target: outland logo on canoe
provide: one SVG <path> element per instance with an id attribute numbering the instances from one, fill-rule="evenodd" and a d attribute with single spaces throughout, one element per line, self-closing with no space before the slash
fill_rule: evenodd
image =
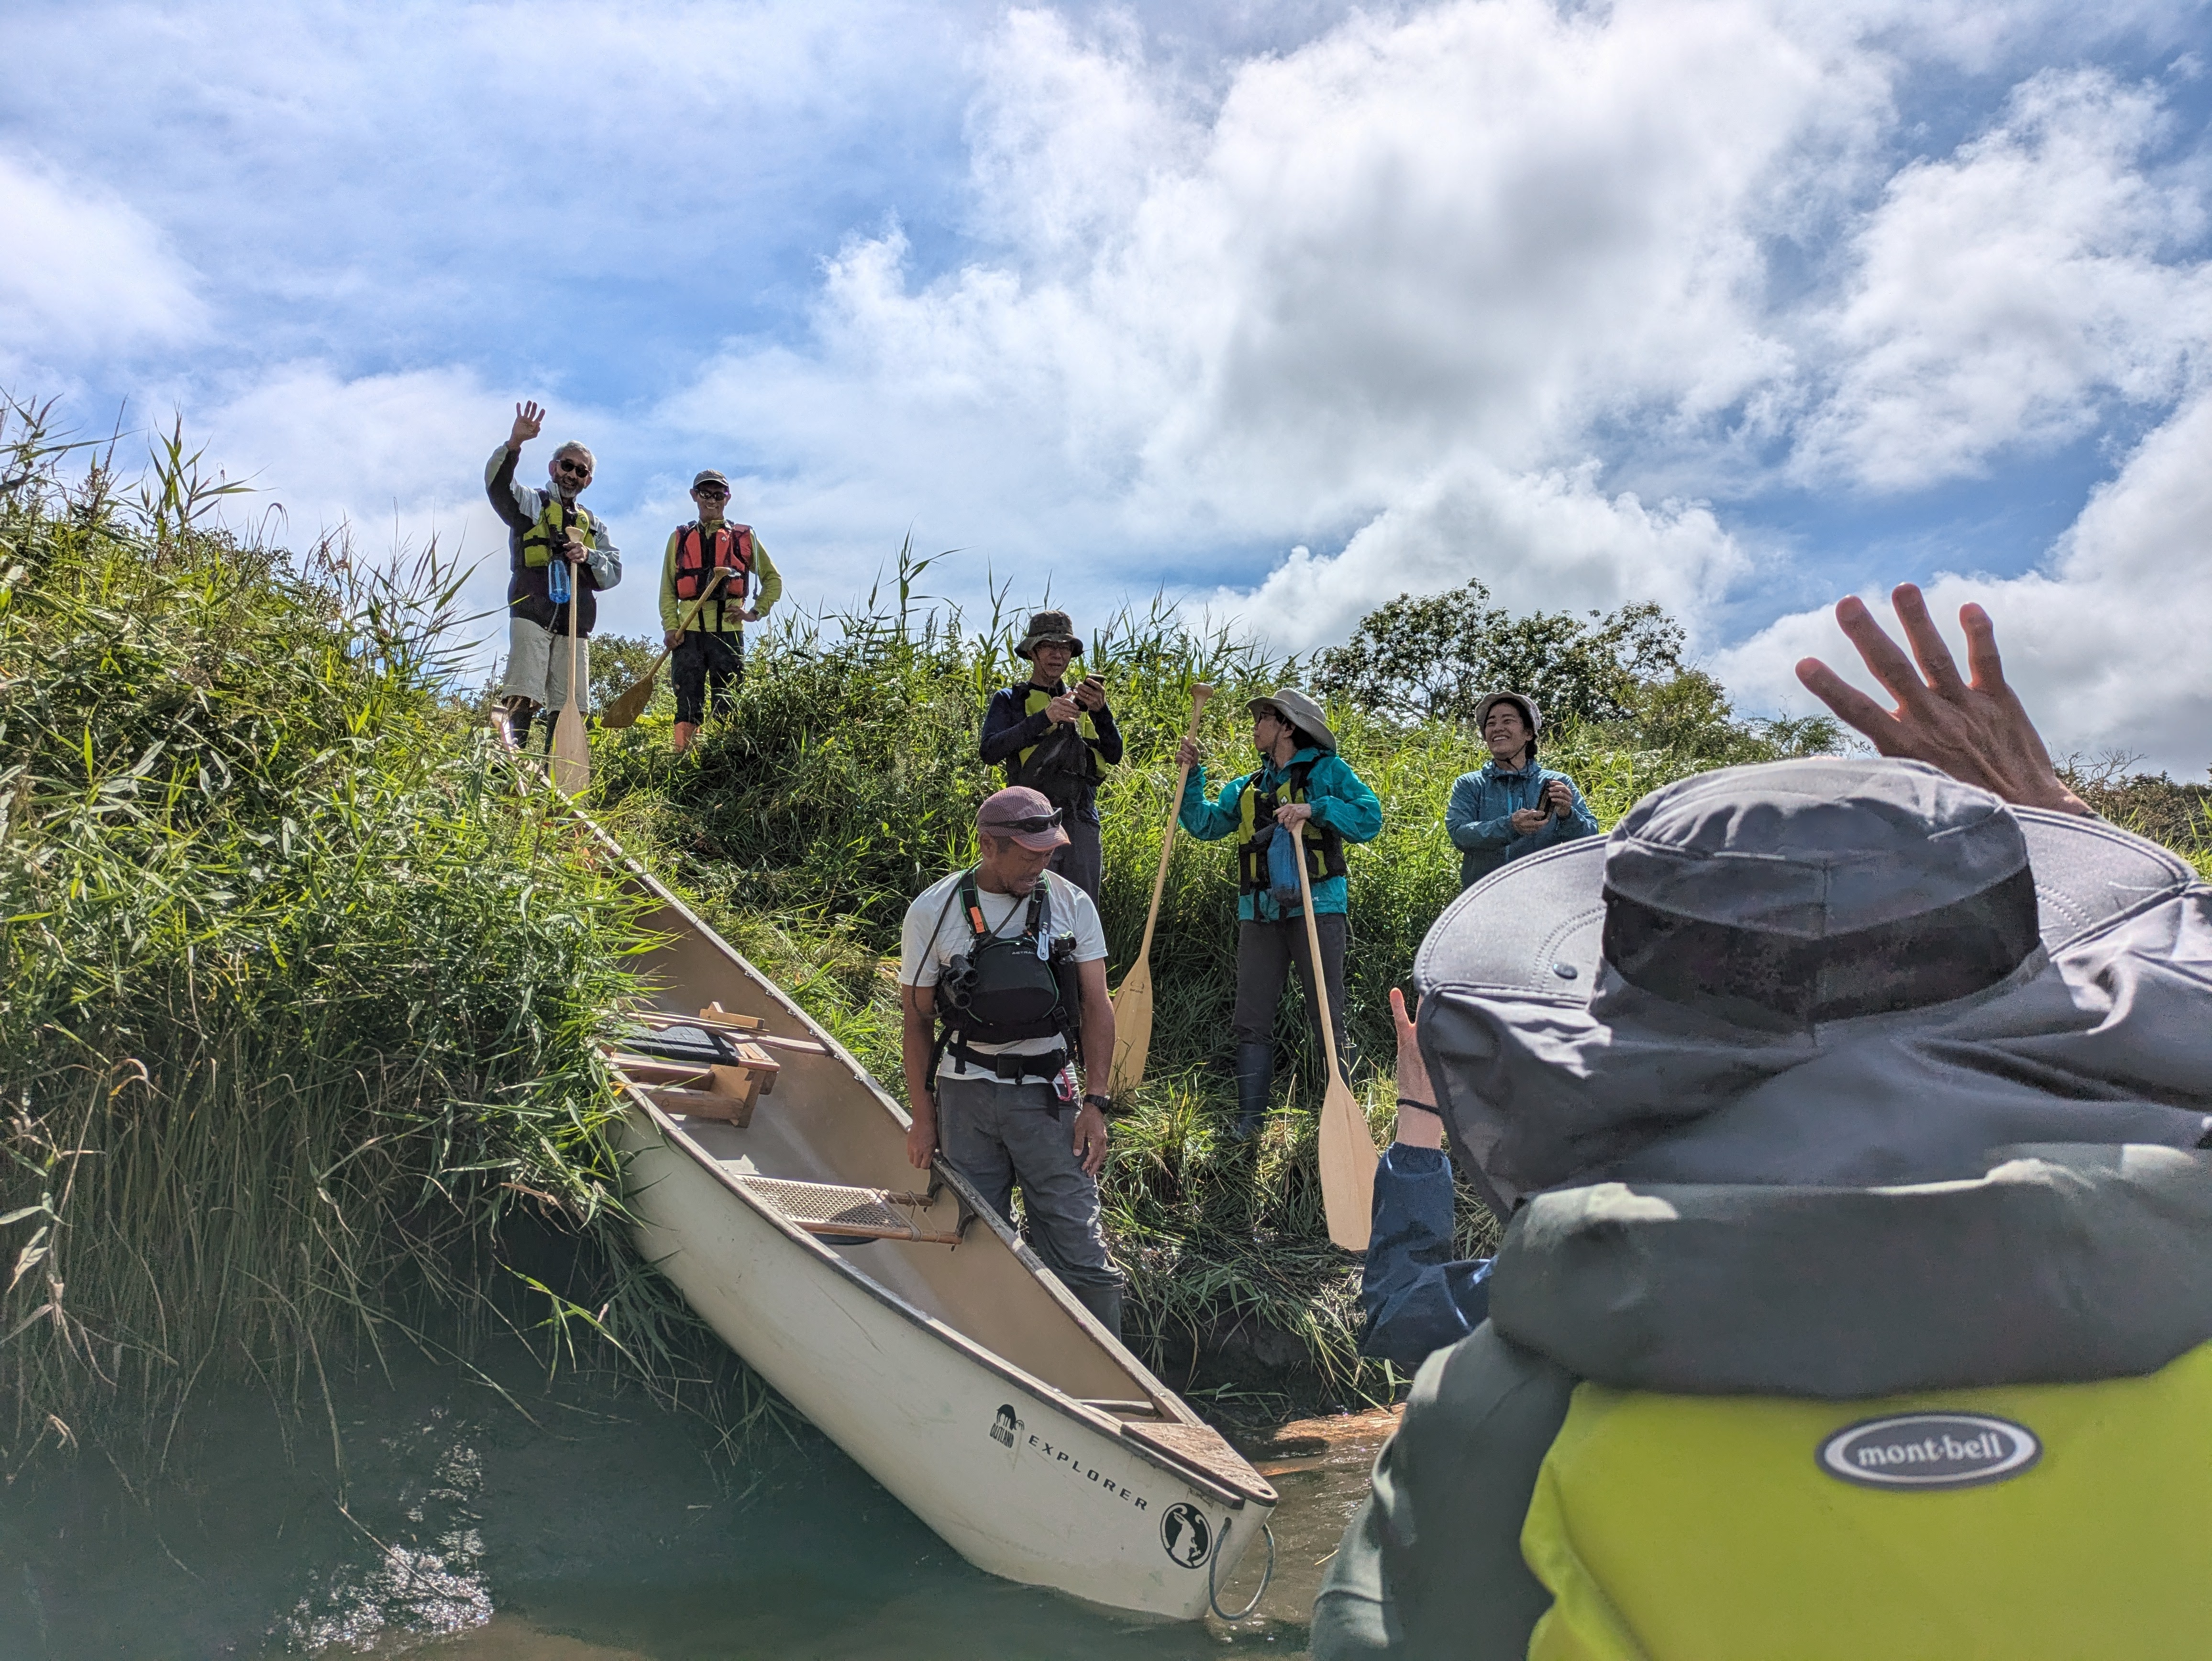
<path id="1" fill-rule="evenodd" d="M 1893 1489 L 1948 1489 L 2004 1481 L 2024 1473 L 2037 1463 L 2042 1451 L 2039 1439 L 2022 1424 L 1987 1415 L 1954 1413 L 1921 1413 L 1864 1421 L 1834 1433 L 1820 1445 L 1820 1464 L 1830 1475 L 1862 1486 Z"/>
<path id="2" fill-rule="evenodd" d="M 1170 1506 L 1162 1518 L 1161 1536 L 1164 1547 L 1174 1562 L 1187 1568 L 1200 1567 L 1206 1561 L 1212 1544 L 1212 1529 L 1202 1512 L 1188 1502 L 1178 1502 Z"/>
<path id="3" fill-rule="evenodd" d="M 1024 1427 L 1024 1421 L 1018 1417 L 1012 1403 L 1002 1403 L 998 1409 L 994 1421 L 990 1429 L 992 1438 L 1010 1450 L 1016 1448 L 1018 1438 Z"/>

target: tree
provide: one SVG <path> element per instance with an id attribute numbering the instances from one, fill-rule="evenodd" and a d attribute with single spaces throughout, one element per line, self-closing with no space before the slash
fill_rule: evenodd
<path id="1" fill-rule="evenodd" d="M 1606 615 L 1592 610 L 1585 621 L 1564 611 L 1516 618 L 1492 604 L 1488 589 L 1479 579 L 1456 590 L 1423 598 L 1404 593 L 1364 617 L 1346 644 L 1322 654 L 1317 679 L 1322 691 L 1405 719 L 1471 719 L 1481 699 L 1492 691 L 1512 690 L 1532 697 L 1548 721 L 1613 721 L 1632 718 L 1642 702 L 1643 688 L 1680 675 L 1684 630 L 1655 603 L 1636 602 Z"/>

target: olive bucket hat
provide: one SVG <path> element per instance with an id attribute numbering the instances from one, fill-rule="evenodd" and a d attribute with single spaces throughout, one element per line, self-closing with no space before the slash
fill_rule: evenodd
<path id="1" fill-rule="evenodd" d="M 1030 659 L 1037 645 L 1054 642 L 1066 644 L 1077 657 L 1083 654 L 1083 642 L 1075 631 L 1069 614 L 1065 611 L 1048 610 L 1032 614 L 1025 637 L 1013 648 L 1017 654 L 1026 660 Z"/>
<path id="2" fill-rule="evenodd" d="M 2018 807 L 1917 762 L 1826 757 L 1718 770 L 1661 788 L 1635 805 L 1611 833 L 1512 861 L 1459 896 L 1431 929 L 1415 960 L 1421 1046 L 1461 1166 L 1501 1216 L 1545 1188 L 1608 1181 L 1872 1186 L 1980 1178 L 1993 1148 L 2039 1143 L 2201 1145 L 2212 1128 L 2212 1031 L 2201 963 L 2212 934 L 2212 891 L 2172 853 L 2094 818 Z"/>
<path id="3" fill-rule="evenodd" d="M 1248 702 L 1248 712 L 1255 715 L 1263 709 L 1270 709 L 1297 729 L 1314 747 L 1333 755 L 1338 751 L 1338 740 L 1324 720 L 1321 708 L 1310 697 L 1295 689 L 1285 687 Z"/>

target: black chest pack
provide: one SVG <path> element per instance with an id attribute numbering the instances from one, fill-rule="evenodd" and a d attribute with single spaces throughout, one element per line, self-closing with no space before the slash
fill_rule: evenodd
<path id="1" fill-rule="evenodd" d="M 1040 874 L 1029 900 L 1022 933 L 1003 937 L 985 926 L 973 869 L 963 874 L 947 904 L 959 903 L 971 935 L 967 948 L 949 958 L 936 985 L 935 1006 L 940 1025 L 928 1074 L 949 1050 L 963 1072 L 972 1068 L 1004 1080 L 1051 1077 L 1058 1074 L 1079 1043 L 1079 1001 L 1073 934 L 1051 934 L 1048 879 Z M 972 1043 L 1000 1044 L 1048 1037 L 1063 1040 L 1058 1050 L 1036 1055 L 984 1055 L 972 1050 Z"/>

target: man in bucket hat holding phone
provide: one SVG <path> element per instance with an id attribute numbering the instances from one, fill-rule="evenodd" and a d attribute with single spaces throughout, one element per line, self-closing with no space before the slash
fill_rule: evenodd
<path id="1" fill-rule="evenodd" d="M 2193 1652 L 2212 1618 L 2212 1485 L 2203 1479 L 2203 1428 L 2212 1409 L 2212 893 L 2178 857 L 2086 816 L 2005 684 L 1987 616 L 1966 608 L 1972 679 L 1961 678 L 1915 588 L 1893 596 L 1918 669 L 1851 599 L 1838 618 L 1899 708 L 1889 713 L 1808 659 L 1800 676 L 1884 755 L 1721 770 L 1647 796 L 1610 837 L 1515 861 L 1462 896 L 1421 948 L 1418 1051 L 1401 1063 L 1401 1142 L 1378 1177 L 1370 1280 L 1391 1275 L 1428 1316 L 1456 1301 L 1473 1335 L 1429 1358 L 1316 1606 L 1313 1654 L 1486 1657 L 2160 1657 Z M 1510 1228 L 1479 1308 L 1467 1266 L 1433 1262 L 1436 1219 L 1385 1235 L 1392 1164 L 1442 1170 L 1436 1134 Z"/>
<path id="2" fill-rule="evenodd" d="M 1006 783 L 1036 788 L 1061 810 L 1067 839 L 1048 867 L 1073 880 L 1097 904 L 1103 879 L 1103 831 L 1095 800 L 1107 769 L 1121 762 L 1124 745 L 1099 678 L 1087 674 L 1071 689 L 1064 679 L 1071 662 L 1082 655 L 1083 646 L 1067 612 L 1042 610 L 1031 617 L 1025 636 L 1013 649 L 1032 666 L 1028 679 L 995 692 L 986 712 L 979 745 L 982 761 L 1004 768 Z"/>

